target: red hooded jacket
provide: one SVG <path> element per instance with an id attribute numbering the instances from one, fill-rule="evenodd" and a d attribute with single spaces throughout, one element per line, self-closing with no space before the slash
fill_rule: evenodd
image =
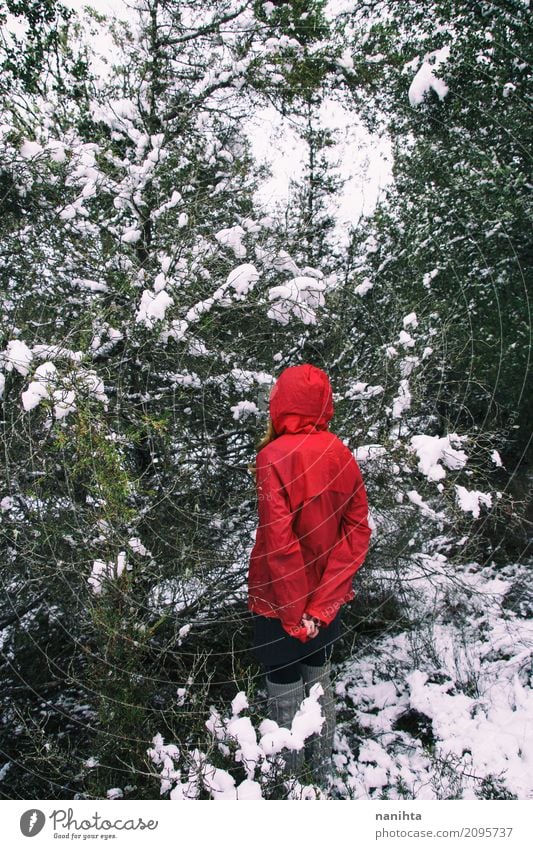
<path id="1" fill-rule="evenodd" d="M 279 618 L 285 631 L 305 643 L 309 639 L 301 620 L 304 613 L 317 618 L 327 625 L 334 619 L 341 605 L 354 597 L 352 577 L 365 561 L 371 532 L 368 522 L 368 502 L 361 473 L 352 453 L 337 436 L 327 429 L 333 410 L 332 388 L 325 372 L 309 363 L 287 368 L 281 373 L 270 394 L 270 415 L 277 437 L 257 453 L 256 478 L 259 520 L 255 543 L 250 556 L 248 583 L 248 608 L 260 615 Z"/>

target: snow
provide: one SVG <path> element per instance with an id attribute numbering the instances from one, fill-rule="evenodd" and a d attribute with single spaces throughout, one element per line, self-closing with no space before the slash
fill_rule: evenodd
<path id="1" fill-rule="evenodd" d="M 419 459 L 418 468 L 429 480 L 434 481 L 440 480 L 446 476 L 446 471 L 441 463 L 453 471 L 464 467 L 468 459 L 466 453 L 453 447 L 451 443 L 463 441 L 457 434 L 453 433 L 442 437 L 423 434 L 414 435 L 410 440 L 410 449 L 416 452 Z"/>
<path id="2" fill-rule="evenodd" d="M 502 467 L 503 465 L 499 452 L 495 449 L 491 452 L 491 453 L 490 457 L 493 463 L 498 467 Z"/>
<path id="3" fill-rule="evenodd" d="M 0 769 L 0 781 L 3 781 L 12 765 L 12 761 L 7 761 Z"/>
<path id="4" fill-rule="evenodd" d="M 387 454 L 387 450 L 384 446 L 377 444 L 370 444 L 357 447 L 354 452 L 355 458 L 358 464 L 364 466 L 370 463 L 374 460 L 378 460 Z"/>
<path id="5" fill-rule="evenodd" d="M 256 416 L 260 415 L 260 411 L 255 402 L 243 401 L 239 401 L 236 405 L 232 405 L 230 409 L 235 420 L 247 419 L 250 416 Z"/>
<path id="6" fill-rule="evenodd" d="M 400 373 L 403 378 L 409 377 L 420 362 L 419 357 L 415 356 L 405 356 L 399 363 L 400 369 Z"/>
<path id="7" fill-rule="evenodd" d="M 178 646 L 181 646 L 185 637 L 188 635 L 191 629 L 191 624 L 186 624 L 179 629 L 177 642 Z"/>
<path id="8" fill-rule="evenodd" d="M 250 717 L 239 717 L 237 716 L 230 719 L 226 727 L 227 735 L 234 738 L 242 748 L 246 744 L 253 744 L 255 747 L 257 743 L 256 732 L 252 724 Z M 239 709 L 241 710 L 245 707 L 244 705 Z M 234 710 L 232 701 L 232 712 Z"/>
<path id="9" fill-rule="evenodd" d="M 107 790 L 106 795 L 107 799 L 113 800 L 118 799 L 123 799 L 124 793 L 122 789 L 118 787 L 114 787 L 116 788 L 111 788 Z"/>
<path id="10" fill-rule="evenodd" d="M 485 493 L 475 490 L 468 491 L 465 487 L 459 485 L 455 485 L 457 502 L 460 508 L 466 512 L 471 512 L 474 518 L 478 518 L 480 514 L 480 505 L 482 504 L 488 507 L 492 506 L 492 495 L 489 493 Z"/>
<path id="11" fill-rule="evenodd" d="M 50 152 L 50 156 L 53 161 L 59 163 L 64 163 L 66 160 L 66 146 L 64 142 L 60 140 L 50 139 L 46 145 L 46 149 Z"/>
<path id="12" fill-rule="evenodd" d="M 134 228 L 130 228 L 123 233 L 122 237 L 122 241 L 127 244 L 135 244 L 141 239 L 142 233 L 139 229 Z"/>
<path id="13" fill-rule="evenodd" d="M 34 380 L 31 381 L 27 389 L 21 393 L 21 399 L 24 410 L 28 411 L 36 407 L 43 398 L 52 398 L 53 388 L 57 380 L 57 370 L 55 365 L 51 361 L 47 361 L 37 367 L 34 373 Z"/>
<path id="14" fill-rule="evenodd" d="M 141 556 L 151 556 L 149 551 L 147 549 L 142 543 L 139 537 L 131 537 L 128 541 L 129 546 L 133 551 Z"/>
<path id="15" fill-rule="evenodd" d="M 246 249 L 242 242 L 242 240 L 246 234 L 244 229 L 239 225 L 234 225 L 233 227 L 220 230 L 215 235 L 216 240 L 223 246 L 231 248 L 237 258 L 244 258 L 246 255 Z"/>
<path id="16" fill-rule="evenodd" d="M 366 254 L 375 253 L 379 250 L 379 244 L 376 238 L 372 233 L 366 239 L 363 245 L 363 249 Z"/>
<path id="17" fill-rule="evenodd" d="M 184 337 L 186 333 L 188 326 L 188 322 L 181 319 L 174 319 L 171 323 L 170 328 L 167 333 L 168 336 L 176 339 L 176 341 L 181 341 Z"/>
<path id="18" fill-rule="evenodd" d="M 402 329 L 399 334 L 398 340 L 401 345 L 406 348 L 410 347 L 414 347 L 415 343 L 414 339 L 413 339 L 409 333 Z"/>
<path id="19" fill-rule="evenodd" d="M 271 264 L 274 269 L 279 272 L 286 271 L 294 276 L 298 276 L 300 273 L 300 269 L 287 251 L 281 249 L 272 260 Z"/>
<path id="20" fill-rule="evenodd" d="M 431 281 L 439 274 L 439 269 L 435 268 L 423 275 L 423 287 L 430 289 Z"/>
<path id="21" fill-rule="evenodd" d="M 461 693 L 449 693 L 452 681 L 441 685 L 429 683 L 427 674 L 417 670 L 406 678 L 410 693 L 410 706 L 427 716 L 431 719 L 434 734 L 439 741 L 439 754 L 443 757 L 464 758 L 473 772 L 480 775 L 498 774 L 504 769 L 507 785 L 522 798 L 528 793 L 529 783 L 523 773 L 524 765 L 533 761 L 533 731 L 530 721 L 533 709 L 533 692 L 523 687 L 516 674 L 512 677 L 512 689 L 506 693 L 501 686 L 493 688 L 489 699 L 471 697 Z"/>
<path id="22" fill-rule="evenodd" d="M 255 730 L 250 716 L 240 715 L 250 706 L 245 692 L 240 690 L 231 702 L 231 716 L 225 717 L 213 706 L 204 726 L 218 746 L 219 751 L 228 759 L 233 756 L 234 762 L 241 765 L 247 777 L 237 785 L 234 777 L 227 770 L 213 766 L 205 753 L 196 748 L 192 753 L 193 767 L 189 769 L 189 777 L 182 782 L 182 771 L 174 764 L 180 760 L 181 753 L 177 746 L 165 744 L 160 732 L 153 737 L 153 746 L 146 751 L 155 765 L 164 767 L 160 771 L 161 795 L 169 791 L 169 799 L 197 798 L 201 785 L 213 799 L 238 800 L 263 799 L 261 777 L 270 774 L 277 755 L 282 754 L 284 749 L 301 750 L 309 736 L 320 732 L 325 720 L 318 699 L 324 692 L 321 684 L 317 683 L 311 687 L 309 695 L 303 700 L 292 721 L 290 729 L 280 727 L 272 720 L 265 718 Z"/>
<path id="23" fill-rule="evenodd" d="M 100 559 L 93 560 L 92 570 L 88 582 L 95 594 L 101 594 L 103 587 L 103 583 L 104 579 L 111 579 L 120 577 L 126 567 L 126 551 L 119 551 L 116 562 L 112 561 L 106 562 Z"/>
<path id="24" fill-rule="evenodd" d="M 343 710 L 353 706 L 357 723 L 365 729 L 356 759 L 340 727 L 337 731 L 337 752 L 334 758 L 341 768 L 351 798 L 379 798 L 380 789 L 386 787 L 388 798 L 400 798 L 395 783 L 400 776 L 410 798 L 475 798 L 482 779 L 501 775 L 507 789 L 523 799 L 533 797 L 533 775 L 530 766 L 533 750 L 533 695 L 528 683 L 532 649 L 533 623 L 504 613 L 501 603 L 512 582 L 500 579 L 490 567 L 454 566 L 447 571 L 445 558 L 427 563 L 417 583 L 408 569 L 404 575 L 405 603 L 422 611 L 421 594 L 433 603 L 433 616 L 423 640 L 429 651 L 416 649 L 409 631 L 372 640 L 367 653 L 348 660 L 338 674 L 337 694 Z M 396 721 L 414 709 L 425 718 L 431 738 L 426 746 L 415 727 L 409 732 L 396 729 Z M 454 621 L 449 605 L 468 603 L 468 621 Z M 527 574 L 527 568 L 510 566 L 504 568 L 508 575 Z M 439 764 L 449 764 L 449 770 L 439 769 Z M 375 770 L 385 770 L 386 776 Z"/>
<path id="25" fill-rule="evenodd" d="M 232 287 L 235 291 L 237 300 L 242 299 L 252 290 L 255 284 L 259 279 L 259 274 L 255 266 L 249 263 L 245 263 L 238 266 L 229 273 L 226 283 L 228 287 Z"/>
<path id="26" fill-rule="evenodd" d="M 403 324 L 404 328 L 409 326 L 416 327 L 418 326 L 418 322 L 417 317 L 415 312 L 412 312 L 403 318 Z"/>
<path id="27" fill-rule="evenodd" d="M 444 514 L 439 514 L 426 503 L 418 491 L 413 489 L 407 492 L 406 495 L 411 502 L 420 508 L 422 514 L 437 521 L 444 518 Z"/>
<path id="28" fill-rule="evenodd" d="M 54 411 L 56 419 L 60 419 L 63 418 L 71 412 L 76 411 L 75 394 L 74 390 L 53 390 L 52 395 L 55 402 Z"/>
<path id="29" fill-rule="evenodd" d="M 53 360 L 55 357 L 60 358 L 67 358 L 74 362 L 81 362 L 83 355 L 82 350 L 74 351 L 62 345 L 50 344 L 34 344 L 31 349 L 34 356 L 38 358 Z"/>
<path id="30" fill-rule="evenodd" d="M 447 45 L 442 48 L 431 52 L 426 55 L 410 86 L 408 94 L 410 104 L 413 108 L 422 103 L 428 91 L 434 90 L 441 101 L 448 92 L 448 88 L 444 81 L 434 75 L 433 71 L 438 69 L 441 64 L 449 58 L 450 49 Z M 431 58 L 435 61 L 430 63 Z"/>
<path id="31" fill-rule="evenodd" d="M 354 66 L 353 58 L 350 52 L 346 48 L 341 55 L 335 59 L 336 64 L 340 67 L 346 70 L 353 70 Z"/>
<path id="32" fill-rule="evenodd" d="M 354 400 L 367 399 L 374 397 L 384 392 L 384 387 L 380 385 L 375 385 L 373 386 L 363 381 L 356 381 L 351 383 L 345 393 L 345 398 Z"/>
<path id="33" fill-rule="evenodd" d="M 364 280 L 353 289 L 355 293 L 361 296 L 365 295 L 370 289 L 372 289 L 374 284 L 372 282 L 369 278 L 364 278 Z"/>
<path id="34" fill-rule="evenodd" d="M 263 799 L 261 788 L 261 786 L 258 782 L 247 779 L 245 779 L 236 787 L 236 800 L 258 800 Z"/>
<path id="35" fill-rule="evenodd" d="M 32 159 L 44 152 L 43 151 L 43 147 L 37 142 L 26 139 L 21 146 L 20 149 L 21 156 L 27 159 Z"/>
<path id="36" fill-rule="evenodd" d="M 64 209 L 60 211 L 59 215 L 60 219 L 66 221 L 73 220 L 76 216 L 77 212 L 75 206 L 71 205 L 67 205 Z"/>
<path id="37" fill-rule="evenodd" d="M 267 312 L 267 316 L 283 325 L 287 325 L 292 317 L 298 318 L 305 324 L 315 324 L 317 320 L 316 309 L 325 303 L 323 292 L 325 288 L 325 283 L 312 277 L 306 276 L 299 276 L 281 285 L 270 287 L 268 294 L 269 300 L 274 302 Z"/>
<path id="38" fill-rule="evenodd" d="M 393 399 L 392 416 L 393 419 L 400 418 L 406 410 L 410 408 L 412 399 L 408 380 L 405 378 L 400 381 L 400 383 L 397 396 Z"/>
<path id="39" fill-rule="evenodd" d="M 173 303 L 173 300 L 165 290 L 160 291 L 155 295 L 153 291 L 145 289 L 142 294 L 141 302 L 135 318 L 135 322 L 144 324 L 149 329 L 153 327 L 156 322 L 164 320 L 167 308 Z"/>
<path id="40" fill-rule="evenodd" d="M 12 371 L 14 369 L 24 376 L 28 374 L 30 365 L 33 358 L 32 352 L 26 344 L 21 340 L 15 339 L 8 342 L 6 349 L 2 354 L 5 364 L 6 371 Z"/>
<path id="41" fill-rule="evenodd" d="M 79 373 L 82 382 L 89 391 L 91 393 L 95 396 L 97 400 L 102 401 L 106 410 L 109 400 L 104 390 L 104 385 L 103 381 L 97 373 L 93 370 L 84 370 Z"/>
<path id="42" fill-rule="evenodd" d="M 239 714 L 241 711 L 249 707 L 248 700 L 245 691 L 240 691 L 234 698 L 231 703 L 232 714 L 236 715 Z"/>

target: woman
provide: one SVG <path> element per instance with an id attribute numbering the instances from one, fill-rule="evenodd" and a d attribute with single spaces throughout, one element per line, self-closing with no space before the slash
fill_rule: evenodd
<path id="1" fill-rule="evenodd" d="M 368 503 L 360 470 L 351 452 L 327 427 L 333 413 L 332 388 L 325 372 L 309 363 L 285 368 L 273 386 L 269 402 L 270 418 L 266 435 L 259 444 L 255 466 L 249 467 L 256 477 L 259 524 L 250 559 L 248 581 L 248 606 L 253 615 L 255 656 L 265 667 L 269 714 L 278 724 L 290 728 L 293 716 L 314 683 L 320 682 L 324 691 L 321 701 L 325 721 L 319 738 L 308 742 L 305 752 L 292 752 L 285 758 L 289 769 L 298 770 L 307 758 L 320 782 L 326 778 L 331 760 L 335 727 L 335 700 L 330 674 L 330 659 L 334 642 L 340 635 L 340 607 L 353 598 L 352 577 L 365 560 L 371 532 L 368 522 Z"/>

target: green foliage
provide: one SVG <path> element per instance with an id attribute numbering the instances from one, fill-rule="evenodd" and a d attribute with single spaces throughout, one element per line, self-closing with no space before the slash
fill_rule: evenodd
<path id="1" fill-rule="evenodd" d="M 73 57 L 68 47 L 68 28 L 74 12 L 55 0 L 33 0 L 29 2 L 17 0 L 6 0 L 5 6 L 6 12 L 18 18 L 20 23 L 26 24 L 26 30 L 22 39 L 11 34 L 10 43 L 4 43 L 2 60 L 0 66 L 5 80 L 17 80 L 28 94 L 43 93 L 42 78 L 50 73 L 54 76 L 53 88 L 59 94 L 66 94 L 68 89 L 66 68 L 61 66 L 68 65 L 68 72 L 78 84 L 83 83 L 87 77 L 88 67 L 86 59 L 80 56 Z M 0 22 L 7 19 L 0 9 Z M 73 93 L 78 95 L 82 89 L 78 88 Z"/>
<path id="2" fill-rule="evenodd" d="M 385 49 L 390 38 L 386 78 L 374 104 L 381 108 L 395 145 L 394 186 L 374 219 L 378 250 L 368 257 L 371 274 L 381 289 L 393 286 L 408 310 L 434 312 L 446 334 L 447 353 L 439 381 L 440 413 L 447 418 L 459 407 L 462 427 L 489 422 L 498 428 L 511 424 L 507 435 L 519 456 L 529 431 L 528 374 L 529 341 L 525 283 L 531 272 L 531 246 L 528 223 L 531 211 L 528 183 L 526 103 L 524 97 L 530 48 L 523 4 L 507 4 L 488 16 L 488 6 L 449 2 L 434 4 L 428 17 L 416 3 L 390 4 L 395 22 L 372 27 L 375 49 Z M 407 73 L 403 64 L 445 45 L 450 46 L 450 57 L 435 73 L 446 81 L 449 91 L 442 101 L 431 90 L 423 103 L 412 109 L 407 98 L 408 85 L 416 69 Z M 439 273 L 429 282 L 424 282 L 424 275 L 434 269 Z"/>
<path id="3" fill-rule="evenodd" d="M 498 775 L 489 775 L 482 779 L 476 794 L 479 799 L 492 800 L 504 800 L 517 799 L 518 797 L 509 791 L 505 784 L 504 776 Z"/>
<path id="4" fill-rule="evenodd" d="M 54 439 L 51 450 L 57 450 L 63 461 L 68 465 L 71 483 L 81 496 L 86 492 L 100 503 L 107 521 L 120 525 L 133 517 L 135 511 L 128 507 L 132 486 L 124 461 L 123 453 L 105 430 L 105 421 L 99 420 L 91 408 L 79 408 L 73 428 L 69 430 L 56 426 L 53 433 Z"/>

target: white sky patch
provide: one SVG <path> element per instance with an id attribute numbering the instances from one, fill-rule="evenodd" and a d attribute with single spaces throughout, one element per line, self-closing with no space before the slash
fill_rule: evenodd
<path id="1" fill-rule="evenodd" d="M 97 12 L 111 16 L 115 16 L 123 18 L 127 18 L 132 16 L 132 11 L 123 0 L 62 0 L 63 5 L 78 12 L 82 11 L 86 7 L 94 8 Z"/>
<path id="2" fill-rule="evenodd" d="M 348 242 L 349 226 L 356 224 L 361 216 L 371 214 L 384 189 L 392 180 L 392 156 L 389 140 L 370 134 L 358 120 L 355 112 L 347 110 L 338 102 L 328 99 L 322 105 L 320 119 L 324 126 L 333 130 L 336 144 L 328 153 L 328 159 L 338 175 L 345 181 L 344 189 L 335 195 L 330 210 L 336 221 L 334 240 L 341 244 Z M 253 154 L 258 163 L 268 163 L 273 175 L 263 182 L 257 191 L 256 200 L 267 212 L 287 205 L 291 194 L 291 182 L 301 179 L 307 152 L 306 145 L 299 136 L 294 118 L 283 118 L 273 106 L 257 111 L 243 126 L 243 131 L 250 139 Z M 123 0 L 93 0 L 87 3 L 82 0 L 65 0 L 65 5 L 80 14 L 88 7 L 108 16 L 132 20 L 135 16 L 135 10 Z M 101 76 L 109 72 L 115 49 L 111 38 L 104 29 L 99 34 L 97 43 L 93 43 L 92 69 Z M 7 28 L 19 34 L 24 33 L 24 28 L 10 15 Z M 343 3 L 329 3 L 329 14 L 341 12 Z"/>
<path id="3" fill-rule="evenodd" d="M 373 210 L 384 189 L 392 180 L 392 155 L 389 141 L 371 134 L 359 123 L 356 114 L 330 99 L 323 102 L 320 117 L 323 125 L 333 131 L 336 144 L 328 154 L 328 159 L 339 177 L 345 181 L 343 190 L 335 195 L 331 210 L 336 220 L 334 239 L 341 243 L 347 242 L 349 235 L 347 226 L 356 224 L 362 215 L 369 215 Z M 299 181 L 303 177 L 308 148 L 300 137 L 294 119 L 284 118 L 272 106 L 256 112 L 243 127 L 251 143 L 253 153 L 257 161 L 270 167 L 272 176 L 264 181 L 257 191 L 256 200 L 267 212 L 279 206 L 286 207 L 291 195 L 291 181 Z"/>

